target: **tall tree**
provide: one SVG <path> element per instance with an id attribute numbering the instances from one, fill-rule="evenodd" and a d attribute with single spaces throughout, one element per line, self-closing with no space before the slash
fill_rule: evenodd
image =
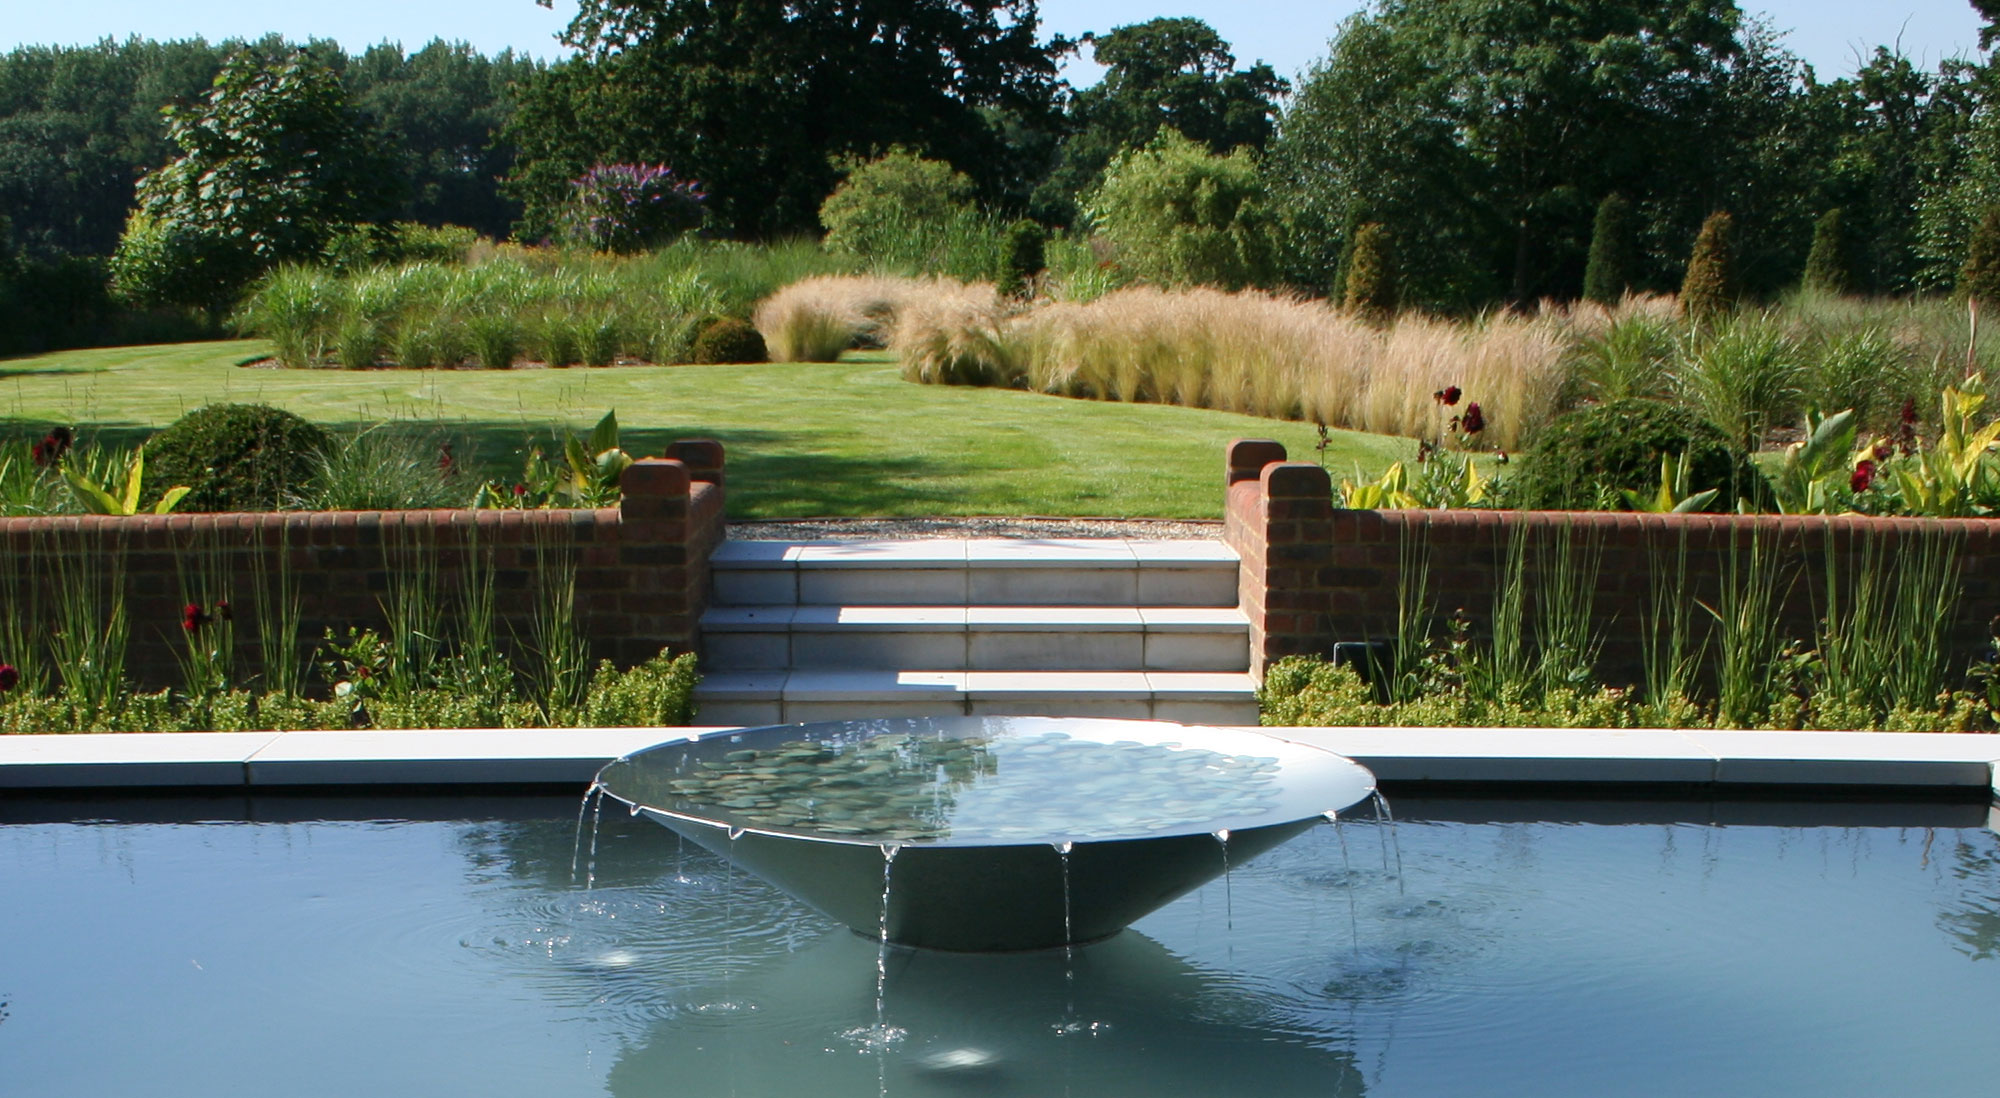
<path id="1" fill-rule="evenodd" d="M 180 155 L 144 179 L 114 262 L 114 278 L 128 295 L 141 301 L 225 309 L 244 283 L 280 263 L 316 256 L 335 234 L 383 215 L 393 205 L 396 180 L 364 119 L 352 109 L 336 73 L 307 49 L 272 57 L 247 47 L 230 56 L 201 103 L 167 111 L 168 134 Z"/>
<path id="2" fill-rule="evenodd" d="M 1035 193 L 1036 212 L 1054 221 L 1068 222 L 1113 158 L 1124 150 L 1144 147 L 1165 127 L 1222 155 L 1241 145 L 1261 150 L 1274 134 L 1279 100 L 1289 92 L 1289 83 L 1263 62 L 1239 71 L 1228 43 L 1205 22 L 1192 18 L 1159 18 L 1082 37 L 1106 71 L 1099 83 L 1072 95 L 1065 121 L 1070 130 L 1060 146 L 1055 167 Z"/>
<path id="3" fill-rule="evenodd" d="M 1007 127 L 1051 128 L 1056 118 L 1056 61 L 1068 44 L 1041 41 L 1035 0 L 584 0 L 564 39 L 581 54 L 527 82 L 510 133 L 522 149 L 512 188 L 526 204 L 523 229 L 545 232 L 562 200 L 562 185 L 596 161 L 661 162 L 706 185 L 712 216 L 738 235 L 761 236 L 813 231 L 819 205 L 836 181 L 832 156 L 876 153 L 898 143 L 955 165 L 993 199 L 1006 184 Z"/>
<path id="4" fill-rule="evenodd" d="M 1667 283 L 1706 211 L 1721 204 L 1762 213 L 1754 198 L 1777 187 L 1769 169 L 1745 156 L 1783 122 L 1755 106 L 1776 94 L 1782 101 L 1797 65 L 1747 25 L 1733 0 L 1382 0 L 1341 25 L 1327 60 L 1309 73 L 1283 120 L 1274 155 L 1296 223 L 1293 239 L 1310 257 L 1294 278 L 1321 285 L 1349 225 L 1380 219 L 1402 226 L 1404 296 L 1417 304 L 1466 307 L 1502 294 L 1519 302 L 1545 295 L 1572 296 L 1581 284 L 1592 212 L 1606 193 L 1630 194 L 1651 237 L 1642 241 L 1647 268 L 1634 282 Z"/>

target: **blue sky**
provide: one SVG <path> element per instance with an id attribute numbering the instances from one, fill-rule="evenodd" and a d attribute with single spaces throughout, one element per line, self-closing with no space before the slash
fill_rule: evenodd
<path id="1" fill-rule="evenodd" d="M 574 10 L 575 0 L 555 0 L 555 11 L 539 7 L 531 0 L 278 0 L 68 0 L 6 0 L 10 10 L 0 22 L 0 50 L 23 44 L 82 43 L 134 34 L 155 38 L 256 36 L 275 30 L 293 38 L 330 37 L 352 50 L 389 39 L 413 48 L 436 37 L 467 41 L 486 53 L 509 47 L 547 58 L 561 54 L 554 37 Z M 1828 78 L 1852 72 L 1857 53 L 1900 38 L 1904 51 L 1928 67 L 1947 55 L 1974 55 L 1978 20 L 1966 0 L 1738 0 L 1747 12 L 1768 15 L 1778 28 L 1789 31 L 1785 43 Z M 1162 15 L 1186 15 L 1205 19 L 1233 44 L 1240 61 L 1266 60 L 1285 75 L 1295 74 L 1320 56 L 1339 21 L 1363 5 L 1357 0 L 1044 0 L 1039 7 L 1047 29 L 1072 36 Z M 1076 65 L 1070 79 L 1081 84 L 1094 79 L 1093 66 Z"/>

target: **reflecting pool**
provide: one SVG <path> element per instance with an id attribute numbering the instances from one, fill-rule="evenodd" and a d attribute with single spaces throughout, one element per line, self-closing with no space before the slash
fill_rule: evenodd
<path id="1" fill-rule="evenodd" d="M 1399 800 L 1396 833 L 1365 819 L 1317 828 L 1095 946 L 983 957 L 890 950 L 878 1009 L 876 946 L 623 809 L 604 812 L 588 889 L 570 876 L 577 843 L 575 800 L 412 801 L 379 805 L 278 799 L 1 806 L 0 911 L 0 1092 L 31 1098 L 120 1095 L 455 1096 L 1218 1096 L 1986 1095 L 1992 1093 L 1992 1020 L 2000 1015 L 2000 843 L 1968 806 L 1792 807 L 1721 827 L 1676 821 L 1708 809 L 1620 805 L 1616 818 L 1598 807 Z"/>

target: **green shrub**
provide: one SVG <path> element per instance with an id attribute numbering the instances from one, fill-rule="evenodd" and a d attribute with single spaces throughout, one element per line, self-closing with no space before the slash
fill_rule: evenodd
<path id="1" fill-rule="evenodd" d="M 146 446 L 146 494 L 141 502 L 150 507 L 167 486 L 186 485 L 191 491 L 178 507 L 180 511 L 254 511 L 275 509 L 290 503 L 295 495 L 307 491 L 332 443 L 325 431 L 287 411 L 261 404 L 213 404 L 191 411 L 153 436 Z"/>
<path id="2" fill-rule="evenodd" d="M 675 657 L 664 652 L 624 672 L 618 672 L 608 660 L 600 663 L 589 685 L 582 707 L 582 722 L 589 727 L 684 727 L 694 716 L 693 691 L 699 680 L 692 652 Z"/>
<path id="3" fill-rule="evenodd" d="M 688 358 L 692 364 L 726 364 L 759 363 L 768 361 L 768 352 L 763 337 L 749 322 L 733 317 L 719 317 L 704 325 L 694 339 Z"/>
<path id="4" fill-rule="evenodd" d="M 1767 492 L 1764 481 L 1729 435 L 1684 407 L 1648 399 L 1623 399 L 1579 409 L 1557 418 L 1545 429 L 1535 450 L 1523 458 L 1521 471 L 1511 486 L 1523 509 L 1590 510 L 1606 493 L 1615 498 L 1619 488 L 1648 493 L 1659 488 L 1662 456 L 1690 455 L 1690 492 L 1719 489 L 1715 506 L 1728 510 L 1739 496 L 1760 500 Z"/>
<path id="5" fill-rule="evenodd" d="M 1970 237 L 1966 258 L 1959 275 L 1958 292 L 1974 300 L 1989 304 L 2000 301 L 2000 204 L 1988 208 Z"/>
<path id="6" fill-rule="evenodd" d="M 1385 322 L 1395 314 L 1397 296 L 1391 253 L 1391 242 L 1385 226 L 1380 223 L 1371 222 L 1361 226 L 1356 232 L 1346 272 L 1343 304 L 1348 311 L 1378 322 Z"/>
<path id="7" fill-rule="evenodd" d="M 1276 224 L 1268 208 L 1267 191 L 1256 155 L 1247 146 L 1221 157 L 1167 127 L 1146 148 L 1127 150 L 1112 161 L 1090 203 L 1091 220 L 1117 247 L 1120 261 L 1140 277 L 1168 286 L 1212 285 L 1231 290 L 1271 284 L 1276 274 Z"/>
<path id="8" fill-rule="evenodd" d="M 876 160 L 843 162 L 846 177 L 820 206 L 819 219 L 827 231 L 823 246 L 830 252 L 870 259 L 898 253 L 915 230 L 952 221 L 954 216 L 970 209 L 973 195 L 973 181 L 946 162 L 924 158 L 898 145 Z"/>
<path id="9" fill-rule="evenodd" d="M 1628 291 L 1633 267 L 1631 240 L 1631 204 L 1621 194 L 1613 193 L 1601 202 L 1595 218 L 1583 285 L 1583 297 L 1606 306 L 1617 304 Z"/>
<path id="10" fill-rule="evenodd" d="M 1852 289 L 1847 243 L 1842 221 L 1842 210 L 1838 207 L 1829 210 L 1816 221 L 1811 245 L 1802 279 L 1803 287 L 1809 291 L 1830 294 L 1844 294 Z"/>
<path id="11" fill-rule="evenodd" d="M 1734 222 L 1730 214 L 1718 211 L 1705 220 L 1696 241 L 1685 276 L 1681 296 L 1682 311 L 1690 319 L 1703 320 L 1725 313 L 1735 307 L 1739 296 L 1735 268 Z"/>
<path id="12" fill-rule="evenodd" d="M 473 357 L 483 369 L 510 369 L 521 351 L 521 337 L 520 326 L 511 316 L 501 315 L 476 316 L 467 321 L 466 330 Z"/>
<path id="13" fill-rule="evenodd" d="M 999 289 L 1004 296 L 1021 297 L 1032 294 L 1037 279 L 1046 266 L 1047 230 L 1034 220 L 1022 219 L 1014 222 L 1007 229 L 1005 243 L 1005 266 Z"/>

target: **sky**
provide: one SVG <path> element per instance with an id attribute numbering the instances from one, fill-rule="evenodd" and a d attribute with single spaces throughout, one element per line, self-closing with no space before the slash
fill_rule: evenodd
<path id="1" fill-rule="evenodd" d="M 413 49 L 437 37 L 466 41 L 486 54 L 509 48 L 548 59 L 563 55 L 555 38 L 575 9 L 575 0 L 555 0 L 553 11 L 526 0 L 179 0 L 0 0 L 0 51 L 24 44 L 81 44 L 133 35 L 158 39 L 257 37 L 274 30 L 292 39 L 333 38 L 352 52 L 387 39 Z M 1738 0 L 1747 13 L 1766 16 L 1785 34 L 1785 45 L 1814 66 L 1822 80 L 1850 74 L 1875 45 L 1900 41 L 1904 52 L 1927 69 L 1949 56 L 1975 57 L 1979 20 L 1966 0 Z M 1288 78 L 1326 54 L 1326 45 L 1340 21 L 1364 5 L 1358 0 L 1043 0 L 1038 6 L 1047 32 L 1074 36 L 1164 15 L 1203 18 L 1231 43 L 1241 65 L 1264 60 Z M 1073 64 L 1066 75 L 1078 86 L 1095 81 L 1097 68 L 1086 61 Z"/>

